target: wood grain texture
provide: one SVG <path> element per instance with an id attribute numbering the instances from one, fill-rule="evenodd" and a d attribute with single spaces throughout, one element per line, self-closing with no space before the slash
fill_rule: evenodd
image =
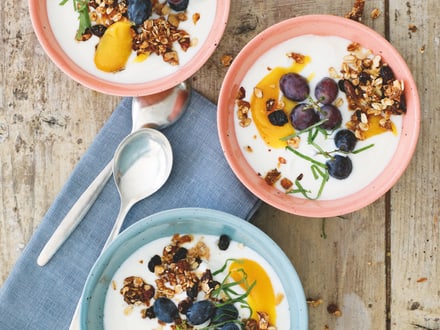
<path id="1" fill-rule="evenodd" d="M 439 133 L 440 125 L 440 116 L 439 83 L 440 69 L 437 63 L 440 56 L 439 46 L 438 5 L 434 2 L 404 1 L 390 4 L 390 25 L 402 28 L 390 28 L 390 40 L 401 53 L 403 53 L 418 85 L 422 107 L 422 119 L 421 132 L 415 156 L 405 174 L 391 191 L 391 293 L 392 297 L 391 312 L 392 327 L 396 329 L 420 328 L 425 329 L 440 329 L 440 189 Z"/>
<path id="2" fill-rule="evenodd" d="M 390 40 L 410 66 L 419 89 L 422 107 L 422 123 L 420 139 L 414 158 L 405 174 L 388 194 L 364 209 L 339 218 L 321 219 L 304 218 L 278 211 L 264 204 L 251 221 L 278 243 L 292 261 L 303 283 L 306 296 L 313 300 L 322 299 L 321 305 L 309 307 L 310 329 L 408 329 L 440 329 L 440 205 L 440 155 L 439 142 L 440 121 L 439 78 L 439 12 L 436 0 L 417 1 L 413 0 L 368 0 L 365 6 L 363 22 Z M 11 268 L 75 165 L 86 150 L 120 99 L 94 92 L 74 82 L 57 68 L 44 53 L 33 32 L 26 0 L 0 2 L 0 25 L 2 33 L 0 53 L 0 262 L 0 283 L 4 282 Z M 191 79 L 194 88 L 216 104 L 223 77 L 228 70 L 220 63 L 223 55 L 236 56 L 242 47 L 261 31 L 273 24 L 288 18 L 308 14 L 326 14 L 343 15 L 352 9 L 353 0 L 294 1 L 290 0 L 232 0 L 230 17 L 225 34 L 213 56 Z M 338 318 L 327 311 L 328 304 L 336 304 L 343 314 Z M 369 15 L 377 7 L 382 14 L 374 20 Z"/>

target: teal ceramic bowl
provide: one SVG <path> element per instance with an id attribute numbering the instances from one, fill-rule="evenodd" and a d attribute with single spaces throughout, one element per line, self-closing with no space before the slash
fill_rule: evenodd
<path id="1" fill-rule="evenodd" d="M 253 249 L 269 262 L 279 277 L 285 290 L 286 296 L 290 310 L 291 326 L 290 330 L 306 330 L 308 326 L 307 304 L 300 280 L 290 261 L 280 248 L 270 237 L 253 225 L 244 220 L 232 215 L 215 210 L 196 208 L 184 208 L 165 211 L 149 216 L 133 225 L 120 234 L 117 238 L 103 253 L 92 268 L 83 291 L 83 298 L 80 313 L 81 330 L 90 329 L 97 330 L 104 329 L 103 320 L 104 303 L 108 287 L 115 273 L 121 264 L 136 250 L 149 242 L 164 237 L 169 237 L 176 233 L 187 233 L 213 235 L 227 234 L 234 240 L 240 242 Z"/>

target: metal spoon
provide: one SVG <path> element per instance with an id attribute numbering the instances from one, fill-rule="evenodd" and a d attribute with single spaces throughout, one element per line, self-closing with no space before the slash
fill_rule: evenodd
<path id="1" fill-rule="evenodd" d="M 148 128 L 144 128 L 131 134 L 122 141 L 115 153 L 113 167 L 113 172 L 114 178 L 121 200 L 121 204 L 119 213 L 112 230 L 104 246 L 104 249 L 119 233 L 124 220 L 128 212 L 134 204 L 151 195 L 161 188 L 168 178 L 171 172 L 173 160 L 171 145 L 166 137 L 160 132 L 154 129 Z"/>
<path id="2" fill-rule="evenodd" d="M 172 151 L 170 144 L 166 137 L 160 132 L 156 130 L 148 128 L 144 128 L 131 134 L 122 141 L 115 153 L 113 168 L 114 179 L 118 189 L 121 201 L 120 211 L 102 251 L 116 238 L 119 233 L 124 220 L 131 207 L 139 201 L 151 195 L 159 189 L 167 180 L 171 171 L 173 162 Z M 82 297 L 81 297 L 77 306 L 69 328 L 71 330 L 80 328 L 79 321 L 79 313 Z"/>
<path id="3" fill-rule="evenodd" d="M 191 87 L 187 80 L 173 88 L 157 94 L 132 98 L 132 133 L 143 127 L 148 127 L 160 129 L 169 126 L 179 119 L 184 112 L 189 102 Z M 83 193 L 72 207 L 53 234 L 42 250 L 37 260 L 37 265 L 44 266 L 50 260 L 75 229 L 93 204 L 105 185 L 112 173 L 112 161 L 110 161 L 90 185 Z"/>

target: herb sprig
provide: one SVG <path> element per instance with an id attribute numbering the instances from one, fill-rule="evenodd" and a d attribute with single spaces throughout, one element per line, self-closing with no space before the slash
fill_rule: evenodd
<path id="1" fill-rule="evenodd" d="M 81 40 L 83 35 L 86 31 L 87 29 L 91 27 L 91 23 L 89 13 L 89 9 L 88 0 L 73 0 L 73 2 L 74 10 L 78 13 L 78 17 L 79 25 L 76 35 L 76 40 Z M 62 6 L 66 4 L 69 0 L 63 0 L 58 4 Z"/>

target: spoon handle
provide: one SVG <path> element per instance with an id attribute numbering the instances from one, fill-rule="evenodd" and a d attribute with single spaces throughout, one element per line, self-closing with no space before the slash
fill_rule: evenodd
<path id="1" fill-rule="evenodd" d="M 53 234 L 42 250 L 37 260 L 37 264 L 40 266 L 44 266 L 52 257 L 75 229 L 93 204 L 106 183 L 112 174 L 112 162 L 111 160 L 83 193 L 72 207 Z"/>
<path id="2" fill-rule="evenodd" d="M 117 218 L 111 231 L 100 253 L 101 255 L 108 246 L 118 235 L 122 226 L 124 220 L 132 205 L 132 203 L 127 203 L 121 202 L 121 206 Z M 80 330 L 80 313 L 81 303 L 83 298 L 82 294 L 78 302 L 71 321 L 69 328 L 69 330 Z"/>
<path id="3" fill-rule="evenodd" d="M 110 233 L 103 247 L 102 251 L 104 251 L 113 240 L 119 235 L 121 228 L 126 216 L 128 213 L 133 204 L 134 203 L 129 203 L 122 201 L 121 200 L 121 204 L 120 208 L 119 213 Z"/>

